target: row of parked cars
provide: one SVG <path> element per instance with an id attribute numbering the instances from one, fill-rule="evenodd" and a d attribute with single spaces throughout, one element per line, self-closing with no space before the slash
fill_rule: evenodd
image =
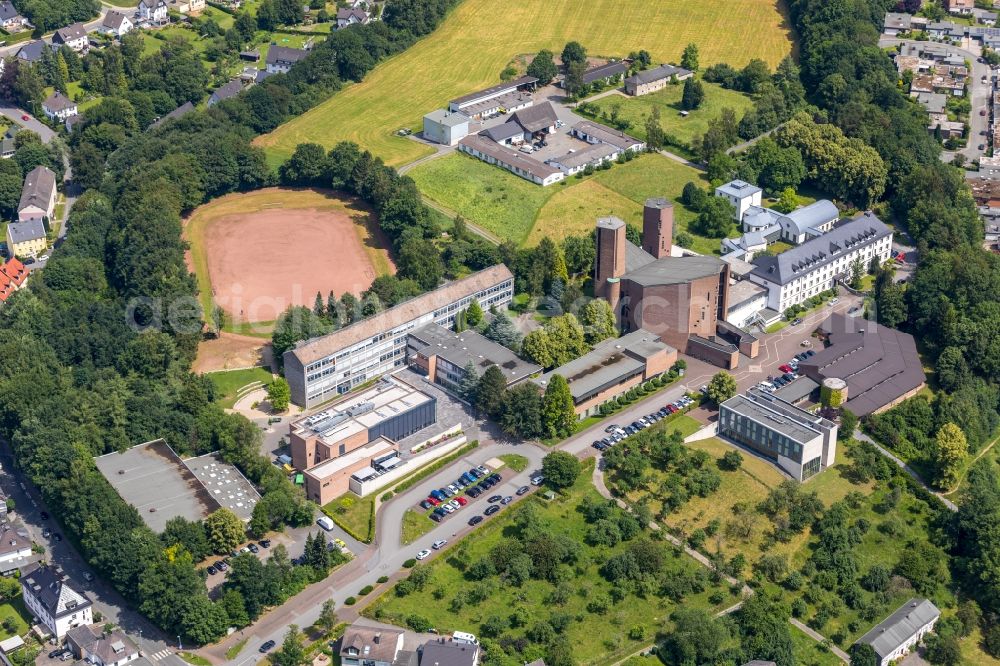
<path id="1" fill-rule="evenodd" d="M 270 539 L 263 539 L 256 543 L 251 542 L 241 548 L 232 550 L 229 556 L 213 565 L 208 566 L 206 570 L 209 575 L 215 575 L 216 573 L 225 572 L 229 569 L 229 564 L 230 558 L 235 557 L 242 553 L 251 553 L 255 554 L 259 553 L 261 549 L 268 549 L 271 544 Z"/>
<path id="2" fill-rule="evenodd" d="M 426 510 L 433 509 L 430 515 L 431 521 L 440 522 L 448 515 L 455 512 L 468 504 L 468 497 L 461 496 L 463 492 L 474 499 L 501 481 L 502 477 L 497 473 L 490 473 L 489 469 L 484 466 L 479 466 L 465 472 L 453 483 L 445 487 L 431 491 L 428 497 L 420 502 L 420 506 Z"/>
<path id="3" fill-rule="evenodd" d="M 768 376 L 767 380 L 762 381 L 758 384 L 758 388 L 767 392 L 772 392 L 791 383 L 800 376 L 798 372 L 799 363 L 815 355 L 814 351 L 810 349 L 798 354 L 786 364 L 782 364 L 779 369 L 783 374 L 776 376 Z"/>
<path id="4" fill-rule="evenodd" d="M 593 442 L 592 446 L 599 451 L 604 451 L 626 438 L 648 427 L 672 414 L 683 410 L 694 402 L 689 396 L 685 395 L 676 401 L 666 405 L 656 412 L 643 417 L 624 427 L 613 424 L 604 429 L 609 436 Z"/>

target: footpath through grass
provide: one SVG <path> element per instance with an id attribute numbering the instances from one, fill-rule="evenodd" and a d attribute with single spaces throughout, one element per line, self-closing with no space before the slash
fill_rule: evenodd
<path id="1" fill-rule="evenodd" d="M 289 157 L 298 143 L 317 142 L 328 148 L 343 140 L 354 141 L 396 167 L 432 153 L 431 147 L 394 134 L 400 128 L 420 129 L 422 115 L 446 105 L 449 99 L 496 84 L 504 67 L 518 55 L 535 53 L 544 47 L 559 53 L 567 41 L 579 40 L 591 54 L 621 57 L 640 49 L 647 49 L 655 62 L 678 61 L 687 42 L 698 43 L 702 68 L 721 61 L 740 68 L 755 56 L 774 66 L 792 51 L 792 33 L 783 5 L 772 0 L 733 0 L 709 3 L 686 0 L 587 0 L 522 0 L 499 7 L 491 0 L 463 0 L 436 31 L 402 53 L 377 66 L 362 82 L 344 89 L 311 110 L 256 141 L 270 152 L 272 162 Z"/>
<path id="2" fill-rule="evenodd" d="M 581 506 L 587 502 L 604 503 L 590 482 L 594 461 L 587 462 L 575 485 L 550 502 L 534 495 L 505 510 L 475 533 L 475 537 L 451 545 L 445 555 L 426 567 L 426 578 L 417 590 L 400 589 L 399 583 L 365 611 L 366 615 L 403 626 L 426 619 L 440 634 L 461 629 L 494 639 L 501 645 L 507 637 L 525 648 L 510 657 L 525 661 L 543 655 L 545 646 L 536 642 L 529 628 L 546 622 L 560 627 L 558 633 L 570 647 L 577 664 L 611 664 L 649 643 L 655 634 L 669 624 L 670 612 L 681 603 L 716 611 L 736 602 L 729 589 L 711 583 L 708 572 L 686 555 L 660 542 L 653 542 L 662 564 L 661 574 L 664 581 L 699 581 L 692 589 L 683 584 L 670 598 L 657 588 L 643 598 L 627 591 L 628 586 L 611 584 L 601 572 L 604 562 L 630 549 L 646 535 L 615 545 L 596 545 Z M 574 564 L 561 566 L 560 583 L 531 576 L 518 584 L 502 583 L 497 575 L 478 576 L 472 569 L 496 547 L 519 547 L 532 533 L 567 539 L 579 549 Z"/>

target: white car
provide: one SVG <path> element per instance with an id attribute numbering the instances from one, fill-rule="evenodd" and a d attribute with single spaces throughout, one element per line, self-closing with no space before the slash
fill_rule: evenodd
<path id="1" fill-rule="evenodd" d="M 457 510 L 461 508 L 461 503 L 456 500 L 452 500 L 447 504 L 450 506 L 454 509 Z"/>
<path id="2" fill-rule="evenodd" d="M 441 508 L 450 514 L 455 512 L 456 511 L 455 507 L 450 504 L 451 503 L 445 503 L 447 504 L 442 504 L 440 508 Z"/>
<path id="3" fill-rule="evenodd" d="M 431 551 L 426 549 L 424 549 L 417 553 L 416 558 L 418 560 L 422 560 L 426 558 L 431 555 Z"/>
<path id="4" fill-rule="evenodd" d="M 432 548 L 435 550 L 439 550 L 443 547 L 448 543 L 447 540 L 441 540 L 436 541 L 432 544 Z"/>

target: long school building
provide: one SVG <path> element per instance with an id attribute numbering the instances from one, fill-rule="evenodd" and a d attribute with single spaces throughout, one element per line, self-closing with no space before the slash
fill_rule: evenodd
<path id="1" fill-rule="evenodd" d="M 447 327 L 453 326 L 457 313 L 468 308 L 474 298 L 483 309 L 505 306 L 513 297 L 514 280 L 511 271 L 504 265 L 500 264 L 447 284 L 327 335 L 301 343 L 283 355 L 285 376 L 290 386 L 292 401 L 304 407 L 310 407 L 345 393 L 368 381 L 403 366 L 406 361 L 407 334 L 432 322 Z"/>

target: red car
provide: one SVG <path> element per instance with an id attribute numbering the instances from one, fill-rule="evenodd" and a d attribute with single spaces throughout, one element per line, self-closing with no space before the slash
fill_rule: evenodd
<path id="1" fill-rule="evenodd" d="M 464 497 L 460 496 L 456 498 L 456 500 L 460 506 L 466 506 L 468 503 L 468 499 Z"/>
<path id="2" fill-rule="evenodd" d="M 677 413 L 678 409 L 675 405 L 671 404 L 666 406 L 667 410 L 672 414 L 673 413 Z"/>
<path id="3" fill-rule="evenodd" d="M 780 370 L 784 373 L 790 373 L 794 371 L 791 367 L 790 365 L 786 364 L 779 366 L 779 370 Z"/>
<path id="4" fill-rule="evenodd" d="M 25 114 L 21 116 L 21 119 L 24 121 L 28 121 L 31 119 L 31 117 Z"/>
<path id="5" fill-rule="evenodd" d="M 437 506 L 440 505 L 440 501 L 431 496 L 427 497 L 427 501 L 430 502 L 433 506 Z"/>

